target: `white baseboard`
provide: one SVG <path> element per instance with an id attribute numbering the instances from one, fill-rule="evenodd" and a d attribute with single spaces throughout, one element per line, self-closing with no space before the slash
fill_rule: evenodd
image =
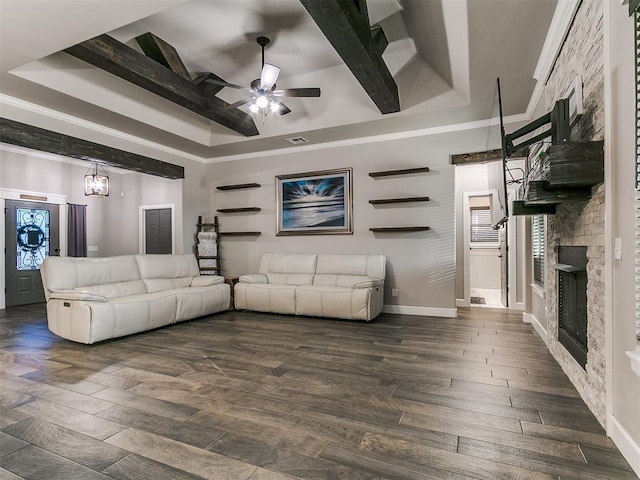
<path id="1" fill-rule="evenodd" d="M 610 416 L 608 424 L 609 428 L 608 434 L 620 451 L 636 474 L 640 477 L 640 447 L 620 424 L 614 416 Z"/>
<path id="2" fill-rule="evenodd" d="M 469 307 L 471 306 L 470 301 L 470 299 L 456 299 L 456 307 Z"/>
<path id="3" fill-rule="evenodd" d="M 548 345 L 548 335 L 546 330 L 541 324 L 537 318 L 533 314 L 527 313 L 523 313 L 523 322 L 532 324 L 535 329 L 544 342 Z"/>
<path id="4" fill-rule="evenodd" d="M 457 309 L 455 308 L 422 307 L 397 305 L 383 305 L 383 313 L 389 313 L 413 315 L 428 316 L 455 318 L 457 317 Z"/>

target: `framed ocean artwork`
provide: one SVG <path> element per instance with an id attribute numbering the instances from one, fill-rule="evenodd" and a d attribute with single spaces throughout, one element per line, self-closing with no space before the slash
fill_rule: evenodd
<path id="1" fill-rule="evenodd" d="M 276 177 L 277 215 L 277 235 L 334 234 L 352 234 L 352 168 L 347 168 L 296 174 L 281 175 Z"/>

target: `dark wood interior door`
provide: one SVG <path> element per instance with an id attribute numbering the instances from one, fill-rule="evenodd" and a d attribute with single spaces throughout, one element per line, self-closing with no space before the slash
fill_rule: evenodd
<path id="1" fill-rule="evenodd" d="M 150 254 L 172 254 L 172 229 L 171 208 L 165 208 L 159 209 L 145 210 L 145 253 Z"/>
<path id="2" fill-rule="evenodd" d="M 54 204 L 7 200 L 5 206 L 5 223 L 6 249 L 5 256 L 6 306 L 12 306 L 36 303 L 45 301 L 41 277 L 39 268 L 44 260 L 51 255 L 59 255 L 59 206 Z"/>

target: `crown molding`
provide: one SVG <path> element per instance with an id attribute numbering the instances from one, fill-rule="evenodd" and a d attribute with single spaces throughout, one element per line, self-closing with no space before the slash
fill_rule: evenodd
<path id="1" fill-rule="evenodd" d="M 582 0 L 558 0 L 554 14 L 539 58 L 534 73 L 533 77 L 537 82 L 529 102 L 526 113 L 530 120 L 541 98 L 544 88 L 549 77 L 580 4 Z"/>

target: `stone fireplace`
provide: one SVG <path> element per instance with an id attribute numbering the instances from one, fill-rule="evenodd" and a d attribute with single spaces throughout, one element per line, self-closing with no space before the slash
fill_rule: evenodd
<path id="1" fill-rule="evenodd" d="M 587 336 L 587 276 L 586 272 L 587 260 L 587 248 L 582 246 L 558 246 L 558 263 L 553 265 L 558 275 L 557 295 L 558 323 L 558 340 L 584 369 L 587 362 L 588 345 Z"/>

